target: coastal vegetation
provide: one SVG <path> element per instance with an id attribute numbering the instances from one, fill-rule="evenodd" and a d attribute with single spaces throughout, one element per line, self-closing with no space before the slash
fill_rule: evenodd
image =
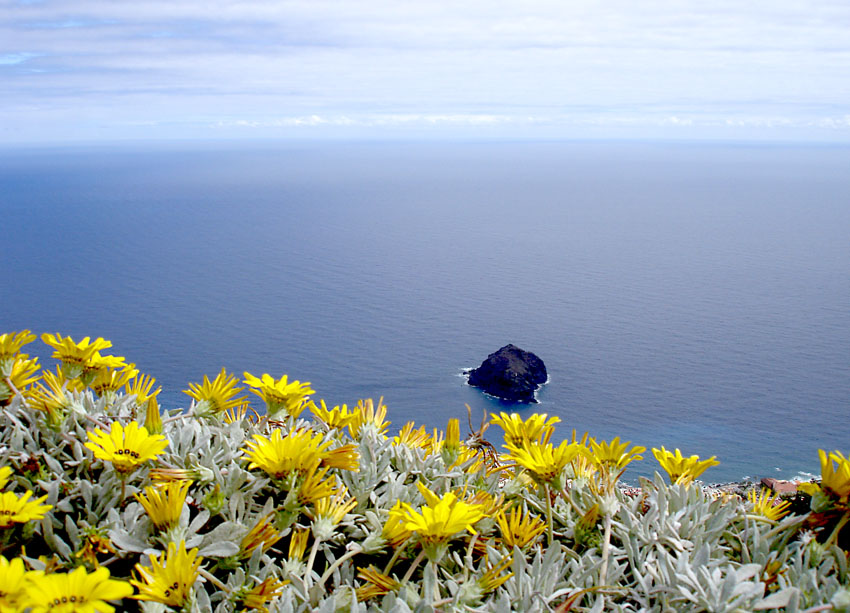
<path id="1" fill-rule="evenodd" d="M 123 357 L 106 354 L 112 343 L 101 338 L 76 341 L 60 334 L 42 334 L 59 365 L 47 368 L 25 352 L 37 336 L 27 330 L 0 335 L 0 612 L 85 611 L 478 611 L 850 611 L 850 460 L 839 450 L 820 452 L 821 481 L 801 485 L 802 495 L 791 501 L 753 487 L 745 497 L 706 490 L 697 479 L 718 460 L 660 448 L 650 450 L 662 470 L 635 488 L 620 484 L 625 468 L 650 456 L 645 448 L 617 438 L 606 442 L 586 434 L 552 442 L 557 416 L 496 414 L 461 438 L 459 419 L 451 419 L 442 431 L 407 422 L 392 436 L 387 408 L 381 400 L 329 407 L 307 383 L 269 375 L 220 373 L 188 385 L 189 409 L 162 410 L 155 382 Z M 501 428 L 505 445 L 498 451 L 485 437 L 488 426 Z"/>

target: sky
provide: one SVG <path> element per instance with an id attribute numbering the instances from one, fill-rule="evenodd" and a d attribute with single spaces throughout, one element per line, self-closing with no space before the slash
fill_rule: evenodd
<path id="1" fill-rule="evenodd" d="M 582 138 L 743 139 L 850 143 L 850 2 L 844 0 L 269 0 L 243 1 L 0 0 L 0 144 L 154 139 L 403 138 Z"/>

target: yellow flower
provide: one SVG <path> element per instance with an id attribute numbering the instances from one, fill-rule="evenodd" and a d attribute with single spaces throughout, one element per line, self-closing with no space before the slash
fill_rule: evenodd
<path id="1" fill-rule="evenodd" d="M 40 571 L 27 571 L 24 566 L 23 560 L 19 558 L 14 558 L 10 561 L 0 554 L 0 611 L 24 611 L 28 584 L 43 575 Z"/>
<path id="2" fill-rule="evenodd" d="M 675 453 L 668 451 L 662 445 L 661 449 L 653 448 L 652 451 L 661 466 L 667 473 L 672 483 L 679 485 L 688 485 L 708 468 L 720 464 L 716 460 L 714 456 L 706 460 L 700 460 L 699 456 L 695 455 L 684 457 L 679 449 L 675 449 Z"/>
<path id="3" fill-rule="evenodd" d="M 445 543 L 460 532 L 468 531 L 472 534 L 476 534 L 474 524 L 484 517 L 483 505 L 475 504 L 469 504 L 461 499 L 453 492 L 449 492 L 439 497 L 418 481 L 417 486 L 426 501 L 426 505 L 422 506 L 418 512 L 411 505 L 403 503 L 403 507 L 405 514 L 405 529 L 416 533 L 423 545 L 432 545 Z"/>
<path id="4" fill-rule="evenodd" d="M 33 607 L 33 613 L 105 613 L 113 613 L 116 608 L 106 601 L 116 601 L 130 596 L 133 592 L 129 582 L 111 579 L 108 568 L 100 567 L 90 574 L 82 566 L 69 573 L 54 573 L 45 575 L 32 582 L 28 588 L 28 604 Z"/>
<path id="5" fill-rule="evenodd" d="M 0 467 L 0 489 L 5 488 L 9 478 L 12 474 L 12 468 L 8 466 Z"/>
<path id="6" fill-rule="evenodd" d="M 86 370 L 90 369 L 92 360 L 99 355 L 99 351 L 111 347 L 113 343 L 100 337 L 91 342 L 89 337 L 84 337 L 79 343 L 75 343 L 71 337 L 64 337 L 60 334 L 53 335 L 45 333 L 41 337 L 44 342 L 55 350 L 52 357 L 62 361 L 65 373 L 70 378 L 80 378 Z"/>
<path id="7" fill-rule="evenodd" d="M 457 418 L 451 418 L 448 422 L 446 430 L 446 435 L 445 440 L 440 451 L 446 464 L 451 466 L 457 459 L 461 451 L 459 421 Z"/>
<path id="8" fill-rule="evenodd" d="M 501 540 L 509 548 L 516 546 L 522 549 L 529 545 L 541 534 L 546 530 L 546 523 L 535 515 L 521 511 L 518 507 L 513 507 L 508 515 L 503 509 L 496 517 L 501 534 Z"/>
<path id="9" fill-rule="evenodd" d="M 144 494 L 135 494 L 136 500 L 142 505 L 155 527 L 160 530 L 164 530 L 174 527 L 179 521 L 191 481 L 171 481 L 161 485 L 145 487 Z"/>
<path id="10" fill-rule="evenodd" d="M 302 560 L 304 556 L 310 534 L 309 529 L 301 529 L 292 531 L 288 552 L 288 560 Z"/>
<path id="11" fill-rule="evenodd" d="M 325 455 L 325 450 L 331 445 L 330 441 L 322 442 L 322 435 L 313 436 L 310 430 L 297 430 L 284 437 L 280 429 L 273 431 L 270 439 L 258 434 L 253 436 L 254 441 L 246 443 L 247 447 L 242 449 L 246 458 L 250 460 L 249 469 L 258 468 L 263 470 L 273 478 L 278 479 L 284 478 L 293 472 L 305 474 L 320 464 Z"/>
<path id="12" fill-rule="evenodd" d="M 109 392 L 116 392 L 120 389 L 128 385 L 130 381 L 136 377 L 139 373 L 134 364 L 127 364 L 123 363 L 124 358 L 115 358 L 115 356 L 104 356 L 101 360 L 107 358 L 113 360 L 121 360 L 121 365 L 111 364 L 107 366 L 98 366 L 97 370 L 93 379 L 90 384 L 91 389 L 99 396 L 102 396 Z"/>
<path id="13" fill-rule="evenodd" d="M 247 419 L 253 423 L 257 423 L 260 417 L 259 413 L 254 408 L 250 406 L 249 402 L 246 401 L 239 405 L 225 410 L 223 417 L 224 421 L 229 424 L 236 423 L 240 423 L 247 418 Z"/>
<path id="14" fill-rule="evenodd" d="M 506 456 L 518 465 L 528 470 L 536 482 L 552 485 L 559 489 L 563 486 L 561 477 L 566 466 L 576 458 L 586 453 L 586 448 L 579 443 L 564 440 L 556 449 L 551 443 L 542 444 L 532 441 L 524 441 L 522 446 L 505 445 L 510 453 Z"/>
<path id="15" fill-rule="evenodd" d="M 161 392 L 161 386 L 158 386 L 155 391 L 151 391 L 156 381 L 154 377 L 143 374 L 137 376 L 125 385 L 125 395 L 136 395 L 136 404 L 140 406 L 146 403 L 151 399 L 155 399 L 157 395 Z"/>
<path id="16" fill-rule="evenodd" d="M 426 430 L 424 425 L 420 425 L 419 428 L 415 428 L 415 422 L 409 420 L 401 429 L 397 435 L 393 439 L 392 443 L 394 446 L 403 445 L 410 447 L 423 448 L 428 447 L 430 440 L 430 436 Z"/>
<path id="17" fill-rule="evenodd" d="M 347 491 L 344 487 L 337 491 L 335 495 L 323 498 L 315 502 L 312 514 L 312 528 L 314 536 L 317 540 L 323 541 L 328 539 L 333 533 L 335 528 L 350 511 L 356 506 L 357 502 L 353 497 L 346 500 Z"/>
<path id="18" fill-rule="evenodd" d="M 527 420 L 523 421 L 520 415 L 515 413 L 509 414 L 501 411 L 498 416 L 494 415 L 490 423 L 498 424 L 504 431 L 505 444 L 520 447 L 526 442 L 533 442 L 548 443 L 551 436 L 554 431 L 554 425 L 562 421 L 557 417 L 548 418 L 548 415 L 535 413 L 529 416 Z"/>
<path id="19" fill-rule="evenodd" d="M 14 492 L 5 492 L 0 495 L 0 528 L 6 528 L 15 523 L 24 523 L 34 520 L 42 519 L 49 510 L 54 507 L 42 503 L 47 499 L 46 495 L 34 500 L 30 500 L 33 494 L 33 491 L 26 491 L 20 498 Z"/>
<path id="20" fill-rule="evenodd" d="M 761 515 L 770 520 L 777 521 L 789 513 L 790 501 L 780 501 L 779 494 L 773 495 L 767 490 L 763 489 L 759 494 L 753 489 L 749 492 L 748 499 L 753 505 L 753 511 Z"/>
<path id="21" fill-rule="evenodd" d="M 310 382 L 303 383 L 296 381 L 288 382 L 287 375 L 283 375 L 280 379 L 276 380 L 269 374 L 263 374 L 260 379 L 244 371 L 244 382 L 253 388 L 251 392 L 259 396 L 266 403 L 269 416 L 274 417 L 283 410 L 293 417 L 298 417 L 303 410 L 308 396 L 315 392 L 310 387 Z"/>
<path id="22" fill-rule="evenodd" d="M 393 548 L 397 548 L 411 537 L 413 533 L 406 526 L 406 514 L 405 505 L 398 499 L 389 512 L 389 516 L 382 529 L 382 536 Z"/>
<path id="23" fill-rule="evenodd" d="M 236 595 L 236 599 L 247 610 L 256 610 L 268 612 L 266 605 L 273 599 L 280 595 L 282 589 L 289 581 L 283 582 L 272 576 L 270 576 L 249 590 L 244 589 L 239 591 Z"/>
<path id="24" fill-rule="evenodd" d="M 54 424 L 61 420 L 71 405 L 71 401 L 66 394 L 66 390 L 73 391 L 77 389 L 77 385 L 67 380 L 60 369 L 55 373 L 48 371 L 43 371 L 42 381 L 33 386 L 25 395 L 31 408 L 46 413 L 49 421 Z"/>
<path id="25" fill-rule="evenodd" d="M 182 607 L 191 596 L 193 586 L 199 575 L 199 569 L 203 559 L 199 557 L 197 548 L 187 552 L 185 546 L 185 541 L 181 541 L 179 545 L 170 542 L 167 551 L 157 557 L 149 555 L 150 567 L 146 568 L 140 564 L 136 564 L 135 569 L 139 577 L 130 581 L 140 592 L 133 598 L 141 600 L 153 601 L 174 607 Z"/>
<path id="26" fill-rule="evenodd" d="M 0 335 L 0 364 L 7 361 L 14 359 L 20 352 L 21 347 L 34 341 L 37 336 L 29 330 L 21 330 L 23 331 L 6 333 Z M 2 372 L 0 375 L 4 376 L 8 376 L 8 372 Z"/>
<path id="27" fill-rule="evenodd" d="M 590 437 L 589 441 L 591 452 L 590 456 L 593 461 L 604 469 L 612 469 L 618 472 L 627 466 L 630 462 L 643 459 L 640 454 L 646 451 L 645 447 L 636 445 L 630 451 L 628 448 L 631 443 L 628 441 L 621 443 L 619 437 L 616 437 L 609 443 L 605 441 L 598 442 L 594 439 Z"/>
<path id="28" fill-rule="evenodd" d="M 368 568 L 358 568 L 358 578 L 366 582 L 355 590 L 357 600 L 361 602 L 385 595 L 396 590 L 400 587 L 400 583 L 396 580 L 382 573 L 376 568 L 370 565 Z"/>
<path id="29" fill-rule="evenodd" d="M 297 497 L 300 504 L 305 505 L 313 503 L 323 498 L 333 495 L 336 490 L 336 477 L 328 478 L 326 476 L 331 467 L 320 468 L 317 464 L 307 473 L 301 485 Z"/>
<path id="30" fill-rule="evenodd" d="M 502 574 L 513 562 L 512 556 L 507 556 L 497 565 L 487 570 L 477 581 L 479 587 L 483 594 L 490 593 L 505 583 L 509 579 L 514 576 L 513 572 Z"/>
<path id="31" fill-rule="evenodd" d="M 347 405 L 338 406 L 334 406 L 333 409 L 328 409 L 324 400 L 320 400 L 321 408 L 312 402 L 307 405 L 316 418 L 326 425 L 328 429 L 341 429 L 348 426 L 356 416 L 354 411 L 350 411 Z"/>
<path id="32" fill-rule="evenodd" d="M 321 465 L 324 466 L 357 472 L 359 469 L 359 453 L 355 444 L 346 444 L 334 449 L 324 452 L 321 461 Z"/>
<path id="33" fill-rule="evenodd" d="M 228 409 L 240 405 L 246 397 L 235 397 L 245 388 L 237 388 L 238 378 L 234 375 L 229 375 L 223 367 L 220 372 L 212 382 L 204 375 L 202 384 L 189 383 L 189 390 L 183 391 L 198 403 L 194 408 L 196 415 L 217 415 L 224 412 Z"/>
<path id="34" fill-rule="evenodd" d="M 850 496 L 850 459 L 846 458 L 840 451 L 831 452 L 828 457 L 823 450 L 819 450 L 822 473 L 822 480 L 821 485 L 845 504 Z"/>
<path id="35" fill-rule="evenodd" d="M 383 403 L 383 398 L 380 398 L 376 407 L 371 398 L 364 400 L 360 400 L 355 410 L 355 417 L 348 426 L 352 438 L 359 440 L 364 429 L 369 429 L 373 431 L 377 434 L 383 436 L 391 423 L 385 419 L 386 417 L 387 408 Z"/>
<path id="36" fill-rule="evenodd" d="M 240 543 L 240 557 L 245 558 L 249 558 L 258 547 L 262 546 L 262 551 L 265 552 L 277 543 L 282 537 L 281 533 L 275 528 L 271 520 L 275 514 L 270 513 L 259 520 L 255 525 L 242 539 Z"/>
<path id="37" fill-rule="evenodd" d="M 145 416 L 145 427 L 150 434 L 162 434 L 163 430 L 163 423 L 157 399 L 155 395 L 151 395 L 147 400 L 145 404 L 146 409 Z"/>
<path id="38" fill-rule="evenodd" d="M 29 388 L 40 379 L 39 371 L 38 357 L 29 359 L 24 355 L 10 361 L 9 375 L 0 375 L 0 405 L 9 404 L 14 395 L 16 390 L 22 394 L 25 398 L 29 395 Z M 12 386 L 11 388 L 5 378 L 7 377 L 11 380 Z"/>
<path id="39" fill-rule="evenodd" d="M 191 469 L 170 468 L 162 467 L 156 467 L 149 470 L 149 477 L 157 484 L 178 481 L 185 481 L 192 482 L 201 479 L 197 470 Z"/>
<path id="40" fill-rule="evenodd" d="M 112 423 L 110 433 L 106 434 L 99 428 L 87 433 L 90 440 L 84 445 L 91 450 L 96 458 L 111 462 L 116 470 L 121 473 L 130 473 L 143 463 L 160 455 L 169 443 L 162 435 L 149 435 L 147 429 L 139 426 L 136 421 L 132 421 L 125 428 L 117 421 Z"/>

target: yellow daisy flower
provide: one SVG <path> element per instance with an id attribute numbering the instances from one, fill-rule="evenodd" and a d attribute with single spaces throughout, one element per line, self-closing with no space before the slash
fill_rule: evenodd
<path id="1" fill-rule="evenodd" d="M 749 500 L 753 505 L 753 511 L 758 514 L 772 521 L 777 521 L 789 513 L 790 501 L 782 501 L 778 494 L 772 495 L 769 490 L 763 489 L 757 493 L 755 489 L 751 489 L 748 495 Z"/>
<path id="2" fill-rule="evenodd" d="M 414 421 L 408 421 L 401 429 L 397 435 L 393 438 L 392 443 L 394 446 L 403 445 L 410 447 L 423 448 L 428 447 L 430 440 L 430 436 L 426 430 L 424 425 L 420 425 L 417 429 Z"/>
<path id="3" fill-rule="evenodd" d="M 830 452 L 828 458 L 823 450 L 819 450 L 822 472 L 822 480 L 821 485 L 834 495 L 841 501 L 846 503 L 850 497 L 850 459 L 847 458 L 839 451 Z"/>
<path id="4" fill-rule="evenodd" d="M 386 416 L 387 408 L 383 403 L 383 398 L 380 398 L 376 406 L 371 398 L 364 400 L 360 400 L 355 410 L 355 417 L 348 426 L 351 437 L 356 440 L 359 440 L 364 429 L 370 429 L 380 436 L 384 436 L 391 422 L 385 420 Z"/>
<path id="5" fill-rule="evenodd" d="M 128 385 L 130 381 L 136 377 L 139 373 L 134 364 L 123 364 L 120 366 L 111 365 L 103 367 L 99 367 L 93 379 L 89 385 L 98 396 L 102 396 L 110 392 L 116 392 L 120 389 Z M 112 359 L 115 356 L 105 356 Z"/>
<path id="6" fill-rule="evenodd" d="M 202 384 L 189 383 L 189 390 L 182 391 L 199 403 L 194 408 L 196 415 L 219 415 L 228 409 L 239 405 L 245 401 L 245 397 L 235 397 L 245 388 L 237 387 L 238 379 L 235 375 L 229 375 L 223 367 L 220 372 L 212 382 L 204 375 Z"/>
<path id="7" fill-rule="evenodd" d="M 116 421 L 112 423 L 110 434 L 105 433 L 99 428 L 87 433 L 89 440 L 84 445 L 91 450 L 96 458 L 111 462 L 116 470 L 121 473 L 130 473 L 143 463 L 160 455 L 168 445 L 167 439 L 160 435 L 150 435 L 145 427 L 141 427 L 136 421 L 132 421 L 125 427 Z"/>
<path id="8" fill-rule="evenodd" d="M 554 425 L 562 421 L 557 417 L 548 418 L 548 414 L 533 413 L 524 421 L 518 413 L 509 414 L 501 411 L 498 416 L 494 414 L 490 423 L 500 425 L 504 431 L 505 444 L 520 447 L 526 442 L 534 442 L 547 443 L 554 431 Z"/>
<path id="9" fill-rule="evenodd" d="M 356 506 L 357 502 L 354 498 L 347 498 L 347 491 L 344 487 L 331 496 L 323 498 L 315 502 L 311 515 L 313 536 L 318 540 L 323 541 L 329 539 L 336 527 L 349 512 Z"/>
<path id="10" fill-rule="evenodd" d="M 54 335 L 45 333 L 41 337 L 42 341 L 54 349 L 52 357 L 60 360 L 63 364 L 63 370 L 69 378 L 80 378 L 85 370 L 90 368 L 92 359 L 102 350 L 112 346 L 111 342 L 100 337 L 91 342 L 90 337 L 84 337 L 79 343 L 75 343 L 70 336 L 64 337 L 58 333 Z"/>
<path id="11" fill-rule="evenodd" d="M 253 587 L 249 591 L 246 587 L 236 593 L 235 599 L 247 610 L 268 611 L 267 604 L 281 594 L 281 590 L 289 581 L 279 581 L 275 576 L 270 576 Z"/>
<path id="12" fill-rule="evenodd" d="M 321 468 L 317 465 L 310 469 L 300 486 L 297 497 L 300 504 L 305 505 L 312 504 L 323 498 L 333 495 L 336 490 L 336 477 L 327 478 L 327 474 L 331 467 L 325 467 Z"/>
<path id="13" fill-rule="evenodd" d="M 281 479 L 294 472 L 305 474 L 320 464 L 331 441 L 322 442 L 323 437 L 318 433 L 315 437 L 310 430 L 297 430 L 284 437 L 279 429 L 272 432 L 271 439 L 258 434 L 253 436 L 253 442 L 248 441 L 242 450 L 246 458 L 250 460 L 249 469 L 258 468 L 263 470 L 273 478 Z"/>
<path id="14" fill-rule="evenodd" d="M 0 611 L 20 611 L 25 609 L 27 589 L 30 582 L 38 579 L 43 573 L 39 571 L 27 571 L 21 558 L 16 558 L 8 561 L 4 556 L 0 555 Z"/>
<path id="15" fill-rule="evenodd" d="M 126 383 L 124 393 L 128 395 L 136 395 L 136 405 L 142 406 L 152 398 L 156 398 L 161 391 L 161 385 L 152 391 L 153 386 L 157 380 L 153 377 L 142 373 Z"/>
<path id="16" fill-rule="evenodd" d="M 413 533 L 406 526 L 406 512 L 405 505 L 399 499 L 390 510 L 388 518 L 383 527 L 382 532 L 382 536 L 393 548 L 397 548 L 409 539 Z"/>
<path id="17" fill-rule="evenodd" d="M 501 535 L 501 541 L 509 548 L 516 546 L 521 549 L 526 547 L 536 540 L 546 529 L 546 523 L 541 519 L 533 514 L 525 512 L 514 506 L 507 514 L 503 509 L 496 517 Z"/>
<path id="18" fill-rule="evenodd" d="M 308 407 L 315 417 L 327 426 L 328 429 L 341 429 L 348 426 L 356 416 L 354 410 L 349 410 L 346 404 L 334 406 L 333 409 L 328 409 L 324 400 L 320 400 L 321 407 L 312 402 L 308 403 Z"/>
<path id="19" fill-rule="evenodd" d="M 20 356 L 11 362 L 9 375 L 0 375 L 0 406 L 10 403 L 16 391 L 21 393 L 24 397 L 28 396 L 30 387 L 40 379 L 39 370 L 38 357 L 30 359 L 25 356 Z M 11 387 L 6 380 L 7 376 L 11 381 Z"/>
<path id="20" fill-rule="evenodd" d="M 135 494 L 136 500 L 142 505 L 155 527 L 160 530 L 166 530 L 175 526 L 179 521 L 188 492 L 192 481 L 171 481 L 160 485 L 146 487 L 143 494 Z"/>
<path id="21" fill-rule="evenodd" d="M 47 495 L 34 500 L 30 500 L 33 494 L 33 491 L 26 491 L 21 497 L 12 492 L 5 492 L 0 495 L 0 528 L 6 528 L 16 523 L 24 523 L 34 520 L 41 520 L 49 510 L 54 507 L 42 503 L 47 499 Z"/>
<path id="22" fill-rule="evenodd" d="M 445 439 L 440 450 L 444 463 L 449 466 L 453 465 L 460 455 L 461 451 L 459 420 L 455 418 L 450 418 L 447 425 Z"/>
<path id="23" fill-rule="evenodd" d="M 9 478 L 12 474 L 12 468 L 8 466 L 0 467 L 0 489 L 5 488 Z"/>
<path id="24" fill-rule="evenodd" d="M 507 556 L 497 565 L 488 569 L 477 581 L 478 586 L 483 594 L 490 593 L 505 583 L 509 579 L 514 576 L 513 572 L 501 574 L 510 567 L 513 562 L 512 556 Z"/>
<path id="25" fill-rule="evenodd" d="M 270 513 L 259 520 L 255 525 L 242 539 L 240 543 L 240 550 L 239 555 L 243 558 L 249 558 L 258 547 L 262 546 L 263 553 L 265 552 L 277 543 L 282 537 L 281 533 L 276 529 L 271 520 L 275 514 Z"/>
<path id="26" fill-rule="evenodd" d="M 517 465 L 527 469 L 537 483 L 545 483 L 553 486 L 557 489 L 563 488 L 562 474 L 566 466 L 578 457 L 587 453 L 586 447 L 579 443 L 565 440 L 556 448 L 550 443 L 543 444 L 532 441 L 524 441 L 522 446 L 505 445 L 509 452 L 507 459 L 514 461 Z"/>
<path id="27" fill-rule="evenodd" d="M 310 529 L 297 529 L 292 532 L 288 550 L 288 560 L 298 561 L 303 560 L 310 534 Z"/>
<path id="28" fill-rule="evenodd" d="M 240 405 L 226 409 L 223 414 L 223 418 L 225 422 L 230 424 L 235 423 L 240 423 L 247 418 L 247 419 L 253 423 L 257 423 L 260 417 L 259 413 L 254 408 L 250 406 L 249 402 L 245 401 Z"/>
<path id="29" fill-rule="evenodd" d="M 82 566 L 68 573 L 53 573 L 42 576 L 30 584 L 28 591 L 28 604 L 33 607 L 33 613 L 109 613 L 114 613 L 116 608 L 106 601 L 116 601 L 130 596 L 133 592 L 131 585 L 125 581 L 111 579 L 108 568 L 100 567 L 90 574 Z"/>
<path id="30" fill-rule="evenodd" d="M 60 421 L 70 407 L 72 402 L 65 391 L 79 391 L 81 387 L 78 381 L 67 380 L 61 370 L 57 369 L 56 373 L 47 370 L 43 372 L 42 380 L 32 387 L 25 395 L 31 408 L 46 413 L 49 422 L 54 424 Z"/>
<path id="31" fill-rule="evenodd" d="M 443 544 L 447 542 L 460 532 L 468 531 L 472 534 L 476 534 L 473 525 L 485 516 L 482 505 L 468 503 L 461 499 L 453 492 L 449 492 L 439 497 L 418 481 L 417 485 L 419 490 L 425 498 L 426 504 L 418 511 L 408 504 L 402 503 L 405 514 L 405 528 L 410 531 L 416 533 L 424 547 Z"/>
<path id="32" fill-rule="evenodd" d="M 376 568 L 370 565 L 368 568 L 358 568 L 358 572 L 357 577 L 366 582 L 355 590 L 358 603 L 382 596 L 395 591 L 401 586 L 400 582 L 382 573 Z"/>
<path id="33" fill-rule="evenodd" d="M 145 427 L 151 435 L 155 435 L 162 434 L 163 430 L 163 425 L 162 418 L 156 396 L 150 396 L 145 403 Z"/>
<path id="34" fill-rule="evenodd" d="M 616 437 L 609 443 L 605 441 L 598 442 L 593 438 L 588 439 L 591 451 L 590 458 L 599 466 L 615 471 L 619 471 L 626 467 L 630 462 L 643 459 L 640 454 L 646 451 L 645 447 L 636 445 L 630 451 L 628 448 L 631 443 L 627 441 L 621 443 L 619 437 Z"/>
<path id="35" fill-rule="evenodd" d="M 359 453 L 355 444 L 346 444 L 334 449 L 326 451 L 322 454 L 321 465 L 324 466 L 357 472 L 359 469 Z"/>
<path id="36" fill-rule="evenodd" d="M 714 456 L 706 460 L 700 460 L 696 454 L 685 458 L 677 447 L 674 452 L 667 451 L 662 445 L 661 449 L 653 448 L 652 451 L 655 457 L 661 466 L 667 473 L 672 483 L 679 485 L 688 485 L 708 468 L 720 464 L 716 460 Z"/>
<path id="37" fill-rule="evenodd" d="M 140 564 L 135 564 L 135 569 L 138 575 L 138 579 L 131 579 L 130 583 L 140 591 L 134 598 L 141 600 L 158 602 L 173 607 L 181 607 L 190 599 L 193 586 L 197 579 L 203 558 L 199 557 L 197 548 L 187 552 L 185 546 L 185 541 L 181 541 L 179 545 L 170 542 L 167 551 L 162 553 L 157 557 L 149 555 L 150 567 L 146 568 Z"/>
<path id="38" fill-rule="evenodd" d="M 36 335 L 29 330 L 21 330 L 23 331 L 6 333 L 0 335 L 0 364 L 13 359 L 20 353 L 21 347 L 32 342 L 36 339 Z M 8 376 L 8 372 L 1 372 L 2 376 Z"/>
<path id="39" fill-rule="evenodd" d="M 314 392 L 309 382 L 302 383 L 298 381 L 288 382 L 287 374 L 276 380 L 270 374 L 263 374 L 260 379 L 244 371 L 244 383 L 254 388 L 250 391 L 259 396 L 266 403 L 269 416 L 273 418 L 283 410 L 293 417 L 298 417 L 303 410 L 308 396 Z"/>

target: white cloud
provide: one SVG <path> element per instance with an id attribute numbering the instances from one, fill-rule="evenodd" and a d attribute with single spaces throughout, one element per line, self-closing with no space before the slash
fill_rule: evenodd
<path id="1" fill-rule="evenodd" d="M 154 122 L 170 126 L 212 124 L 234 116 L 257 126 L 284 116 L 282 127 L 501 126 L 540 125 L 523 117 L 567 117 L 561 124 L 642 125 L 684 129 L 708 125 L 775 128 L 804 125 L 818 129 L 843 129 L 850 90 L 850 4 L 836 1 L 683 1 L 571 0 L 401 2 L 397 0 L 257 0 L 245 2 L 222 0 L 135 3 L 77 0 L 0 5 L 0 74 L 3 84 L 0 111 L 8 121 L 37 127 L 41 118 L 98 118 L 102 127 Z M 60 126 L 44 124 L 43 130 L 56 131 Z"/>

